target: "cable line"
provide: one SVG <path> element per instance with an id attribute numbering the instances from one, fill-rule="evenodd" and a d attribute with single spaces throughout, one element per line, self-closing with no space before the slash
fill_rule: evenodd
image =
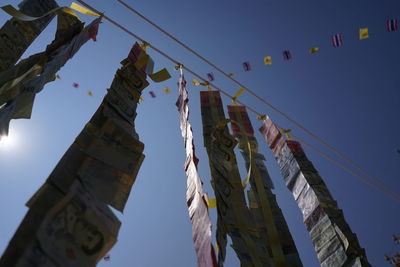
<path id="1" fill-rule="evenodd" d="M 99 14 L 104 18 L 122 30 L 141 42 L 145 43 L 155 51 L 170 61 L 177 65 L 181 65 L 183 69 L 199 79 L 207 83 L 212 87 L 231 99 L 233 99 L 233 96 L 218 87 L 187 67 L 187 66 L 182 65 L 176 60 L 171 57 L 159 49 L 148 43 L 143 39 L 126 28 L 117 22 L 100 12 L 95 8 L 91 6 L 82 0 L 75 0 L 87 8 Z M 333 162 L 337 162 L 339 164 L 335 164 L 347 171 L 352 175 L 359 179 L 363 177 L 359 175 L 350 170 L 333 159 L 331 157 L 320 151 L 311 145 L 304 142 L 305 145 L 309 147 L 313 150 L 322 155 L 327 159 Z M 389 190 L 380 188 L 375 185 L 371 184 L 368 180 L 361 179 L 364 183 L 381 192 L 385 193 L 388 197 L 392 199 L 396 199 L 396 201 L 400 202 L 400 194 L 396 192 L 397 197 L 393 198 L 392 196 L 393 192 L 386 192 Z M 264 115 L 252 108 L 246 105 L 242 102 L 236 99 L 235 102 L 244 106 L 249 110 L 258 116 Z M 384 185 L 385 187 L 389 187 L 378 179 L 379 183 Z M 279 128 L 283 129 L 283 128 L 276 124 Z M 300 140 L 296 135 L 292 135 Z"/>
<path id="2" fill-rule="evenodd" d="M 400 192 L 387 185 L 383 182 L 377 177 L 352 160 L 342 153 L 338 151 L 324 140 L 313 132 L 305 127 L 294 119 L 261 97 L 256 94 L 255 92 L 244 85 L 210 61 L 188 46 L 182 42 L 152 21 L 128 4 L 121 0 L 115 0 L 126 8 L 150 24 L 176 42 L 190 52 L 222 74 L 229 79 L 247 91 L 252 95 L 279 114 L 308 134 L 317 141 L 325 146 L 334 153 L 354 167 L 362 172 L 380 184 L 388 190 L 400 197 Z"/>

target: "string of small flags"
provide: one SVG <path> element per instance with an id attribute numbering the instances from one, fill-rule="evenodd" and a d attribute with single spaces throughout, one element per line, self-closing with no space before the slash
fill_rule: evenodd
<path id="1" fill-rule="evenodd" d="M 341 33 L 338 33 L 330 37 L 332 46 L 336 48 L 342 46 L 344 43 L 343 38 Z M 387 32 L 394 32 L 398 31 L 398 19 L 388 19 L 386 22 L 386 28 Z M 369 38 L 369 28 L 359 28 L 359 40 L 364 40 Z M 282 50 L 282 54 L 284 61 L 288 61 L 293 59 L 292 53 L 288 50 Z M 244 61 L 242 65 L 244 71 L 247 72 L 252 70 L 252 67 L 249 61 Z M 272 65 L 272 56 L 265 56 L 263 59 L 264 65 L 268 66 Z M 309 55 L 316 54 L 321 49 L 318 47 L 311 47 L 308 52 Z M 215 81 L 215 75 L 211 72 L 206 74 L 209 81 Z M 233 76 L 235 73 L 228 73 L 229 76 Z"/>

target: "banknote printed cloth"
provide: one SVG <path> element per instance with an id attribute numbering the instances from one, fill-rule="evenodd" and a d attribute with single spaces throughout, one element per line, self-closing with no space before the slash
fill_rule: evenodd
<path id="1" fill-rule="evenodd" d="M 227 238 L 227 234 L 232 238 L 232 246 L 241 262 L 241 266 L 271 266 L 270 261 L 269 254 L 266 247 L 259 234 L 246 202 L 240 175 L 237 164 L 234 149 L 237 143 L 230 133 L 226 125 L 226 120 L 219 91 L 204 91 L 200 92 L 204 142 L 208 154 L 212 180 L 212 185 L 214 189 L 217 203 L 217 242 L 219 249 L 218 260 L 221 267 L 225 258 Z"/>
<path id="2" fill-rule="evenodd" d="M 0 261 L 0 266 L 68 266 L 95 266 L 106 254 L 116 241 L 120 223 L 108 206 L 109 205 L 122 212 L 144 158 L 143 152 L 144 144 L 140 142 L 134 126 L 137 105 L 142 90 L 149 85 L 144 75 L 134 67 L 134 61 L 129 57 L 121 62 L 122 66 L 116 73 L 111 85 L 101 105 L 61 159 L 44 184 L 27 203 L 29 210 L 8 246 Z"/>
<path id="3" fill-rule="evenodd" d="M 38 20 L 29 22 L 21 21 L 15 18 L 12 18 L 6 22 L 0 30 L 0 73 L 15 65 L 15 64 L 26 50 L 47 26 L 53 18 L 55 14 L 51 14 Z M 57 3 L 53 0 L 24 0 L 19 5 L 20 11 L 30 16 L 39 17 L 53 9 L 58 7 Z"/>
<path id="4" fill-rule="evenodd" d="M 66 14 L 58 14 L 58 27 L 55 40 L 47 46 L 46 51 L 31 56 L 9 69 L 0 73 L 0 136 L 8 135 L 9 124 L 11 119 L 18 119 L 22 118 L 29 119 L 31 116 L 35 95 L 41 91 L 47 83 L 55 80 L 56 74 L 66 63 L 69 59 L 73 57 L 84 44 L 90 39 L 95 40 L 101 18 L 96 19 L 87 26 L 83 28 L 83 24 L 74 15 Z M 64 35 L 72 37 L 66 39 Z M 65 35 L 60 34 L 61 30 Z"/>
<path id="5" fill-rule="evenodd" d="M 207 200 L 203 190 L 202 182 L 197 171 L 198 159 L 195 154 L 195 151 L 192 128 L 189 119 L 188 93 L 186 89 L 186 81 L 184 77 L 182 69 L 180 69 L 181 73 L 180 74 L 178 86 L 179 88 L 179 96 L 176 105 L 178 109 L 180 117 L 180 127 L 186 150 L 186 159 L 184 167 L 187 178 L 187 186 L 186 199 L 190 217 L 192 224 L 192 235 L 195 247 L 197 258 L 197 266 L 202 267 L 214 267 L 218 266 L 212 242 L 211 233 L 212 235 L 212 225 L 209 217 L 208 210 Z"/>
<path id="6" fill-rule="evenodd" d="M 337 203 L 333 198 L 323 180 L 311 162 L 307 159 L 306 155 L 299 142 L 285 139 L 280 132 L 277 126 L 266 116 L 260 129 L 280 168 L 282 175 L 287 187 L 292 193 L 303 215 L 304 223 L 311 237 L 318 258 L 322 267 L 335 266 L 370 266 L 366 257 L 365 250 L 361 248 L 356 235 L 352 232 L 344 217 L 342 210 L 339 209 Z"/>
<path id="7" fill-rule="evenodd" d="M 120 225 L 119 221 L 107 205 L 94 198 L 83 186 L 80 182 L 76 180 L 69 193 L 65 195 L 52 185 L 47 183 L 36 193 L 36 198 L 31 201 L 28 212 L 0 260 L 0 266 L 18 266 L 22 267 L 51 266 L 75 267 L 94 266 L 115 243 Z"/>
<path id="8" fill-rule="evenodd" d="M 271 192 L 274 187 L 264 162 L 265 158 L 262 154 L 258 153 L 258 142 L 254 135 L 254 129 L 247 112 L 246 107 L 237 105 L 238 106 L 228 106 L 229 117 L 231 120 L 231 127 L 233 135 L 238 141 L 240 151 L 245 161 L 247 170 L 251 169 L 250 183 L 251 189 L 247 191 L 250 206 L 250 210 L 256 223 L 257 228 L 270 254 L 272 266 L 276 266 L 299 267 L 303 266 L 296 247 L 282 212 L 276 200 L 276 196 Z M 251 151 L 247 148 L 250 147 Z"/>

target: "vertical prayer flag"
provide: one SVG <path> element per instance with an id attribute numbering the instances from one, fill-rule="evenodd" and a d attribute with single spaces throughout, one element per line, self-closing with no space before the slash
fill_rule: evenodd
<path id="1" fill-rule="evenodd" d="M 79 84 L 75 82 L 71 85 L 75 88 L 79 88 Z"/>
<path id="2" fill-rule="evenodd" d="M 311 49 L 310 47 L 309 54 L 313 54 L 318 52 L 319 51 L 319 47 L 312 47 Z"/>
<path id="3" fill-rule="evenodd" d="M 149 93 L 152 98 L 155 98 L 156 96 L 156 94 L 152 91 L 149 92 Z"/>
<path id="4" fill-rule="evenodd" d="M 93 96 L 93 93 L 89 90 L 88 89 L 87 93 L 89 96 Z"/>
<path id="5" fill-rule="evenodd" d="M 166 88 L 163 88 L 163 90 L 166 94 L 170 94 L 170 89 L 168 87 L 164 87 Z"/>
<path id="6" fill-rule="evenodd" d="M 362 40 L 369 38 L 368 28 L 360 28 L 359 31 L 359 39 Z"/>
<path id="7" fill-rule="evenodd" d="M 271 266 L 302 266 L 302 264 L 297 249 L 287 225 L 286 221 L 276 201 L 276 197 L 273 193 L 274 186 L 264 162 L 266 157 L 258 152 L 259 145 L 254 135 L 254 130 L 245 106 L 228 106 L 228 111 L 231 122 L 231 127 L 233 134 L 239 143 L 239 147 L 241 154 L 245 160 L 246 168 L 250 173 L 250 180 L 251 190 L 247 190 L 250 210 L 256 223 L 258 232 L 268 250 L 272 252 L 271 259 Z M 251 149 L 248 149 L 249 145 Z"/>
<path id="8" fill-rule="evenodd" d="M 386 25 L 387 31 L 390 32 L 397 31 L 398 29 L 398 20 L 396 19 L 389 19 L 391 20 L 387 20 Z"/>
<path id="9" fill-rule="evenodd" d="M 7 21 L 0 30 L 0 72 L 4 71 L 14 66 L 26 50 L 47 26 L 54 17 L 55 13 L 53 13 L 40 19 L 33 21 L 21 21 L 14 17 Z M 20 12 L 36 17 L 39 17 L 48 12 L 58 7 L 56 1 L 52 0 L 43 1 L 41 0 L 32 0 L 26 1 L 26 0 L 19 3 Z"/>
<path id="10" fill-rule="evenodd" d="M 332 43 L 332 44 L 334 47 L 338 47 L 342 45 L 343 43 L 342 36 L 339 32 L 339 34 L 337 34 L 331 37 Z"/>
<path id="11" fill-rule="evenodd" d="M 247 206 L 243 190 L 242 182 L 238 168 L 234 150 L 236 142 L 226 126 L 227 121 L 225 116 L 220 94 L 218 91 L 201 91 L 200 94 L 204 142 L 209 158 L 209 162 L 211 170 L 212 183 L 215 194 L 217 205 L 217 243 L 219 248 L 218 255 L 218 259 L 221 267 L 225 258 L 227 239 L 227 234 L 232 238 L 232 245 L 241 263 L 241 266 L 269 266 L 269 255 L 266 247 L 262 240 L 254 231 L 256 224 Z"/>
<path id="12" fill-rule="evenodd" d="M 292 57 L 291 52 L 288 50 L 284 50 L 283 52 L 283 56 L 284 60 L 290 60 Z"/>
<path id="13" fill-rule="evenodd" d="M 213 73 L 207 73 L 207 77 L 209 81 L 214 81 L 215 79 L 215 77 Z"/>
<path id="14" fill-rule="evenodd" d="M 243 62 L 242 64 L 245 71 L 250 71 L 251 69 L 251 67 L 250 62 L 246 61 L 248 62 Z"/>
<path id="15" fill-rule="evenodd" d="M 110 256 L 108 253 L 105 257 L 104 255 L 104 260 L 106 261 L 110 261 Z"/>
<path id="16" fill-rule="evenodd" d="M 9 68 L 10 72 L 0 83 L 0 87 L 2 87 L 2 92 L 0 92 L 0 131 L 1 135 L 7 134 L 9 125 L 11 119 L 18 119 L 22 118 L 29 119 L 31 116 L 34 103 L 35 95 L 41 91 L 47 83 L 54 81 L 56 77 L 57 72 L 66 64 L 69 59 L 73 57 L 86 42 L 97 34 L 97 30 L 101 20 L 101 18 L 96 19 L 84 28 L 82 22 L 74 16 L 63 12 L 58 14 L 58 20 L 56 36 L 53 42 L 48 45 L 45 52 L 35 54 L 21 61 L 13 67 Z M 1 106 L 6 103 L 5 107 Z"/>
<path id="17" fill-rule="evenodd" d="M 53 170 L 45 183 L 27 203 L 29 210 L 5 251 L 0 260 L 0 266 L 95 266 L 100 259 L 108 260 L 106 254 L 116 242 L 121 223 L 112 211 L 109 205 L 122 212 L 144 158 L 143 152 L 144 144 L 139 141 L 139 137 L 135 129 L 136 110 L 139 97 L 142 91 L 148 84 L 145 78 L 135 67 L 134 62 L 127 58 L 121 62 L 122 66 L 118 71 L 100 106 Z"/>
<path id="18" fill-rule="evenodd" d="M 214 249 L 212 245 L 211 230 L 211 221 L 209 217 L 207 203 L 208 196 L 203 193 L 202 182 L 197 171 L 198 159 L 195 154 L 195 150 L 193 134 L 191 125 L 189 121 L 189 104 L 188 93 L 186 89 L 186 81 L 183 74 L 183 70 L 180 68 L 180 75 L 178 84 L 179 90 L 179 96 L 176 103 L 179 113 L 181 134 L 184 140 L 184 145 L 186 152 L 186 158 L 184 168 L 187 178 L 187 186 L 186 199 L 190 218 L 192 225 L 192 236 L 197 258 L 197 267 L 218 267 Z"/>
<path id="19" fill-rule="evenodd" d="M 272 57 L 270 56 L 265 56 L 264 59 L 264 64 L 267 65 L 272 65 Z"/>
<path id="20" fill-rule="evenodd" d="M 280 167 L 282 177 L 286 185 L 293 195 L 303 216 L 304 223 L 310 235 L 321 266 L 348 266 L 348 262 L 353 262 L 358 266 L 367 267 L 371 266 L 368 262 L 365 251 L 360 245 L 355 234 L 351 230 L 344 217 L 343 212 L 338 206 L 336 201 L 334 200 L 325 183 L 313 165 L 308 159 L 300 143 L 296 141 L 286 140 L 278 128 L 267 115 L 260 130 Z"/>

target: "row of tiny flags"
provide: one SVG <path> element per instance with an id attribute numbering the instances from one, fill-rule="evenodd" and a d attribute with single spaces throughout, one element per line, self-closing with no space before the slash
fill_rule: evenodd
<path id="1" fill-rule="evenodd" d="M 388 32 L 393 32 L 398 31 L 398 20 L 396 19 L 391 19 L 386 21 L 386 28 Z M 343 34 L 339 33 L 331 37 L 331 39 L 333 47 L 338 47 L 343 45 L 343 40 L 342 35 Z M 359 39 L 362 40 L 369 38 L 369 35 L 368 28 L 360 28 L 359 31 Z M 285 50 L 281 53 L 283 54 L 283 59 L 286 61 L 292 59 L 292 55 L 290 51 L 289 50 Z M 252 68 L 249 61 L 247 61 L 242 63 L 242 64 L 244 71 L 250 71 Z M 265 56 L 264 59 L 264 64 L 267 65 L 272 65 L 272 57 L 270 56 Z M 309 49 L 309 54 L 314 54 L 318 52 L 319 51 L 319 47 L 313 47 Z M 214 81 L 215 77 L 213 73 L 207 73 L 207 77 L 210 81 Z M 228 76 L 233 76 L 234 74 L 229 72 Z"/>

